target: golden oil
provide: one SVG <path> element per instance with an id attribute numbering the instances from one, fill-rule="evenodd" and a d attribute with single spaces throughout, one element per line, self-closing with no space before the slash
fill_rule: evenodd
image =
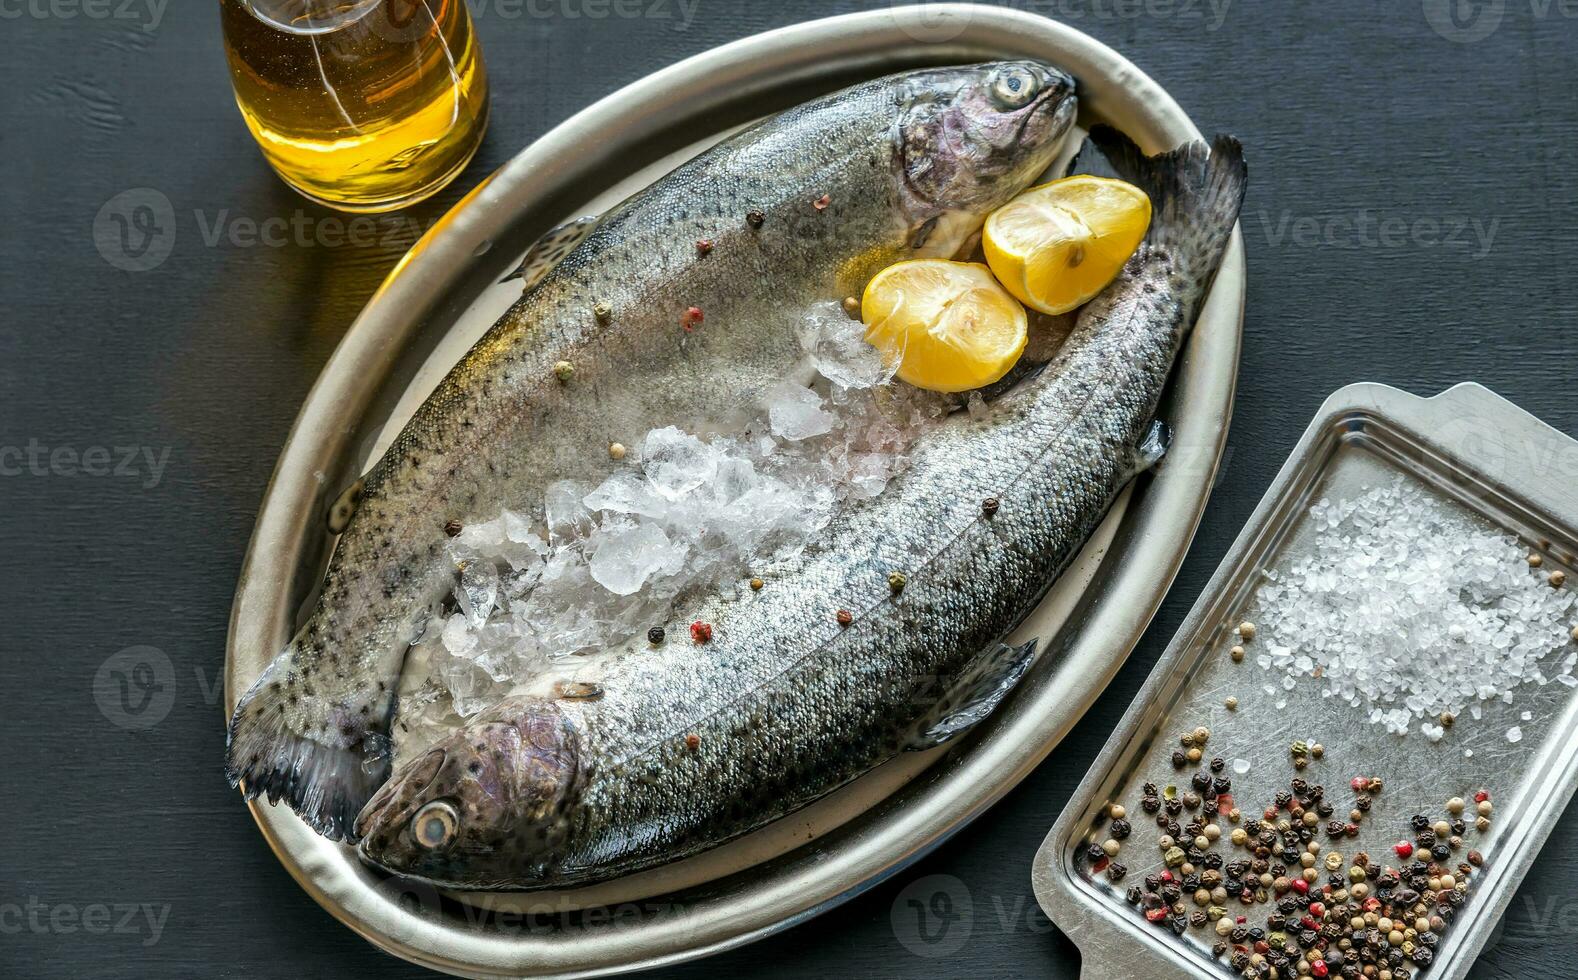
<path id="1" fill-rule="evenodd" d="M 220 0 L 225 44 L 238 106 L 268 161 L 286 182 L 309 198 L 343 210 L 371 212 L 389 210 L 414 203 L 436 192 L 463 169 L 480 143 L 487 122 L 488 94 L 484 65 L 464 0 Z"/>

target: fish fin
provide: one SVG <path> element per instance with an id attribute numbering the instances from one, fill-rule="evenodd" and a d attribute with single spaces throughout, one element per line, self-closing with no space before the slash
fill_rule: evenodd
<path id="1" fill-rule="evenodd" d="M 232 786 L 240 785 L 247 800 L 266 795 L 272 805 L 284 799 L 298 815 L 318 833 L 333 840 L 354 840 L 354 822 L 363 805 L 388 778 L 390 763 L 388 728 L 394 697 L 386 695 L 384 704 L 370 707 L 366 713 L 346 707 L 338 709 L 339 725 L 329 719 L 318 733 L 301 733 L 292 721 L 300 714 L 287 703 L 298 689 L 285 681 L 297 673 L 295 659 L 298 648 L 293 644 L 280 654 L 239 702 L 228 731 L 225 771 Z"/>
<path id="2" fill-rule="evenodd" d="M 360 503 L 365 485 L 365 479 L 358 479 L 339 495 L 331 505 L 326 515 L 326 525 L 331 534 L 339 534 L 344 531 Z"/>
<path id="3" fill-rule="evenodd" d="M 1153 201 L 1153 219 L 1145 240 L 1147 248 L 1158 250 L 1175 265 L 1178 274 L 1209 280 L 1218 266 L 1239 216 L 1247 185 L 1247 170 L 1240 141 L 1228 135 L 1217 135 L 1209 145 L 1198 139 L 1167 152 L 1148 157 L 1130 138 L 1112 127 L 1097 124 L 1090 130 L 1090 140 L 1120 178 L 1144 189 Z"/>
<path id="4" fill-rule="evenodd" d="M 1158 419 L 1153 421 L 1139 442 L 1132 451 L 1125 475 L 1124 482 L 1153 468 L 1161 461 L 1170 448 L 1172 440 L 1172 430 L 1162 421 Z"/>
<path id="5" fill-rule="evenodd" d="M 922 751 L 942 745 L 963 734 L 990 715 L 1020 680 L 1033 660 L 1039 640 L 1032 640 L 1015 648 L 1001 642 L 977 660 L 961 679 L 921 720 L 905 747 L 909 751 Z"/>
<path id="6" fill-rule="evenodd" d="M 596 228 L 601 218 L 595 214 L 574 219 L 551 228 L 527 250 L 519 267 L 500 282 L 521 279 L 523 293 L 529 291 Z"/>

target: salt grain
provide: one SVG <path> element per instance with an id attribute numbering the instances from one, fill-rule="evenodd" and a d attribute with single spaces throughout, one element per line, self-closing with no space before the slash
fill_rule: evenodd
<path id="1" fill-rule="evenodd" d="M 1255 658 L 1261 668 L 1278 675 L 1283 689 L 1315 679 L 1322 693 L 1368 709 L 1369 721 L 1402 735 L 1415 726 L 1433 742 L 1445 734 L 1435 722 L 1443 712 L 1480 719 L 1482 701 L 1511 702 L 1518 686 L 1555 680 L 1568 687 L 1578 686 L 1573 670 L 1578 657 L 1568 653 L 1558 666 L 1548 660 L 1557 649 L 1566 649 L 1574 605 L 1572 592 L 1547 589 L 1539 576 L 1531 573 L 1518 540 L 1442 503 L 1414 483 L 1400 478 L 1341 501 L 1323 498 L 1309 509 L 1310 547 L 1261 587 L 1256 615 L 1266 651 Z"/>

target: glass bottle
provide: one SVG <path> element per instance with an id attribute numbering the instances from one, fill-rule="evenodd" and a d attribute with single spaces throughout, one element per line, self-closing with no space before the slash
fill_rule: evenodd
<path id="1" fill-rule="evenodd" d="M 224 40 L 238 107 L 268 161 L 288 184 L 311 199 L 342 210 L 368 212 L 393 210 L 435 193 L 464 168 L 482 139 L 488 112 L 488 87 L 482 58 L 465 0 L 220 0 Z"/>

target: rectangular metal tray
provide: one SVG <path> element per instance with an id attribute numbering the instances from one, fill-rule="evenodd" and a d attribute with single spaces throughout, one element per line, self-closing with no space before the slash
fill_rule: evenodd
<path id="1" fill-rule="evenodd" d="M 1382 385 L 1360 384 L 1339 390 L 1324 404 L 1037 853 L 1032 878 L 1040 906 L 1082 950 L 1083 976 L 1108 980 L 1163 976 L 1232 976 L 1226 962 L 1210 956 L 1211 930 L 1194 928 L 1181 938 L 1149 924 L 1124 899 L 1124 890 L 1161 866 L 1155 822 L 1137 808 L 1142 782 L 1175 782 L 1171 758 L 1179 733 L 1203 725 L 1212 731 L 1208 754 L 1250 761 L 1247 773 L 1232 773 L 1234 799 L 1248 815 L 1294 776 L 1288 749 L 1295 738 L 1319 738 L 1326 754 L 1303 774 L 1310 782 L 1340 787 L 1343 803 L 1351 775 L 1369 772 L 1387 781 L 1358 837 L 1331 844 L 1348 857 L 1361 850 L 1393 859 L 1389 846 L 1407 833 L 1407 818 L 1417 812 L 1437 814 L 1447 798 L 1490 788 L 1497 813 L 1486 835 L 1469 828 L 1465 845 L 1485 854 L 1485 866 L 1474 874 L 1467 900 L 1421 980 L 1464 977 L 1573 792 L 1578 775 L 1578 690 L 1555 684 L 1519 687 L 1513 705 L 1485 702 L 1481 720 L 1465 717 L 1434 744 L 1417 732 L 1398 737 L 1369 722 L 1365 710 L 1321 695 L 1315 684 L 1267 695 L 1262 686 L 1274 677 L 1254 664 L 1254 650 L 1238 665 L 1228 656 L 1237 623 L 1254 617 L 1264 571 L 1280 567 L 1306 547 L 1310 533 L 1303 520 L 1314 500 L 1339 500 L 1397 474 L 1418 482 L 1445 505 L 1514 535 L 1545 553 L 1546 569 L 1572 569 L 1578 542 L 1578 502 L 1568 476 L 1578 465 L 1578 444 L 1481 386 L 1465 383 L 1427 400 Z M 1130 876 L 1118 887 L 1091 872 L 1079 852 L 1095 839 L 1098 814 L 1112 801 L 1135 810 L 1134 831 L 1121 854 Z M 1523 740 L 1509 743 L 1505 732 L 1518 724 Z M 1230 694 L 1240 702 L 1235 712 L 1224 707 Z"/>

